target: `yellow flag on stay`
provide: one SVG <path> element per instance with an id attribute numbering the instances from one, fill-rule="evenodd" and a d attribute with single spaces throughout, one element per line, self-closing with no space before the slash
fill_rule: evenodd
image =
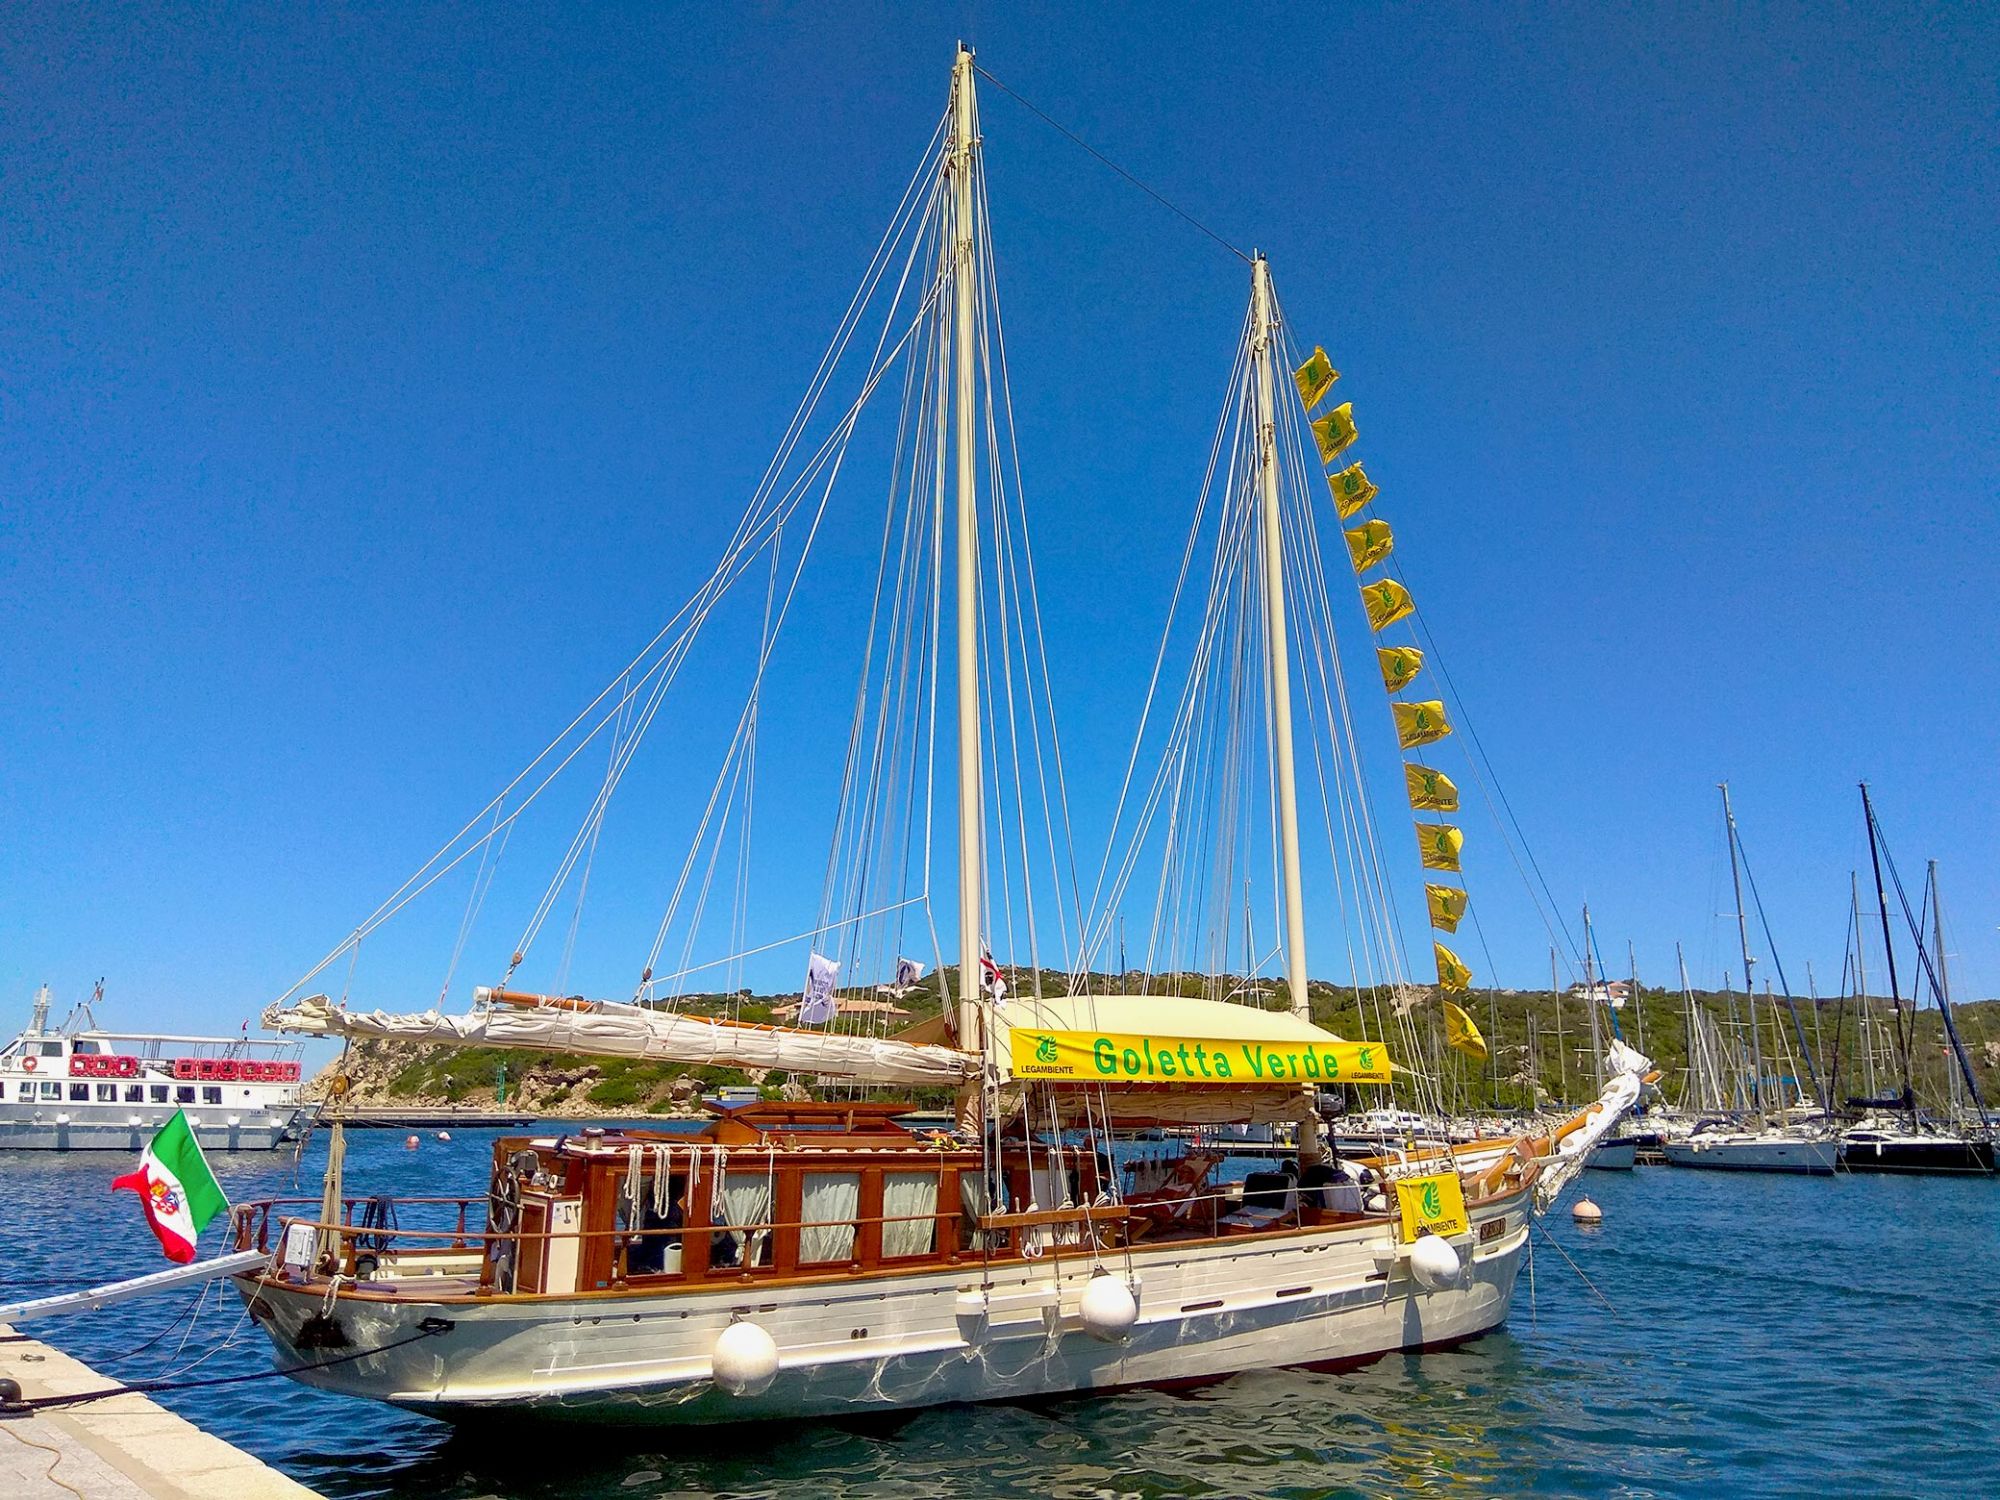
<path id="1" fill-rule="evenodd" d="M 1421 862 L 1424 868 L 1453 872 L 1459 871 L 1463 837 L 1459 828 L 1448 825 L 1419 822 L 1416 826 L 1419 839 Z"/>
<path id="2" fill-rule="evenodd" d="M 1488 1057 L 1488 1045 L 1467 1012 L 1451 1001 L 1442 1001 L 1445 1023 L 1445 1037 L 1449 1046 L 1482 1060 Z"/>
<path id="3" fill-rule="evenodd" d="M 1441 700 L 1392 703 L 1400 747 L 1407 749 L 1414 748 L 1440 740 L 1451 733 Z"/>
<path id="4" fill-rule="evenodd" d="M 1392 694 L 1402 690 L 1415 680 L 1422 667 L 1423 653 L 1415 647 L 1377 648 L 1378 661 L 1385 687 Z"/>
<path id="5" fill-rule="evenodd" d="M 1372 518 L 1356 528 L 1346 530 L 1344 534 L 1356 574 L 1363 573 L 1387 557 L 1393 549 L 1393 537 L 1388 522 Z"/>
<path id="6" fill-rule="evenodd" d="M 1405 588 L 1392 580 L 1386 579 L 1364 585 L 1362 592 L 1371 630 L 1377 632 L 1413 613 L 1415 608 L 1413 599 Z"/>
<path id="7" fill-rule="evenodd" d="M 1378 487 L 1367 477 L 1361 464 L 1357 463 L 1328 476 L 1328 483 L 1339 519 L 1345 521 L 1365 507 L 1379 492 Z"/>
<path id="8" fill-rule="evenodd" d="M 1339 378 L 1339 372 L 1334 369 L 1324 348 L 1316 346 L 1311 356 L 1292 374 L 1302 403 L 1309 410 L 1323 398 Z"/>
<path id="9" fill-rule="evenodd" d="M 1468 896 L 1465 890 L 1434 883 L 1426 883 L 1425 888 L 1427 906 L 1431 926 L 1449 932 L 1455 932 L 1467 909 Z"/>
<path id="10" fill-rule="evenodd" d="M 1445 991 L 1457 992 L 1466 990 L 1471 984 L 1472 972 L 1451 949 L 1440 943 L 1434 941 L 1434 952 L 1436 960 L 1439 988 Z"/>
<path id="11" fill-rule="evenodd" d="M 1352 402 L 1342 404 L 1311 424 L 1316 443 L 1323 463 L 1331 463 L 1357 439 L 1358 433 L 1352 414 Z"/>
<path id="12" fill-rule="evenodd" d="M 1459 809 L 1458 793 L 1454 783 L 1440 771 L 1417 764 L 1407 763 L 1405 767 L 1407 792 L 1412 810 L 1451 812 Z"/>

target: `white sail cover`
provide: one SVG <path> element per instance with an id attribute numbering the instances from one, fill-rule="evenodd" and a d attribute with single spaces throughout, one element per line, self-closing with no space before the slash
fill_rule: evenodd
<path id="1" fill-rule="evenodd" d="M 1638 1101 L 1646 1074 L 1652 1069 L 1651 1060 L 1624 1043 L 1614 1039 L 1605 1057 L 1613 1075 L 1608 1079 L 1598 1100 L 1583 1110 L 1587 1122 L 1558 1140 L 1555 1150 L 1545 1158 L 1534 1188 L 1536 1212 L 1547 1213 L 1571 1181 L 1581 1172 L 1593 1147 L 1612 1134 Z"/>
<path id="2" fill-rule="evenodd" d="M 587 1009 L 494 1007 L 452 1017 L 433 1010 L 420 1013 L 350 1012 L 318 994 L 287 1008 L 270 1007 L 261 1019 L 267 1029 L 306 1034 L 394 1040 L 415 1043 L 562 1052 L 851 1077 L 865 1082 L 914 1086 L 954 1086 L 978 1073 L 978 1059 L 952 1048 L 853 1035 L 736 1023 L 615 1002 L 599 1002 Z"/>

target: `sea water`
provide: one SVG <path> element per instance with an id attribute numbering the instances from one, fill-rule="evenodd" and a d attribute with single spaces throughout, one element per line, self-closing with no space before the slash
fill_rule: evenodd
<path id="1" fill-rule="evenodd" d="M 447 1425 L 264 1377 L 166 1392 L 157 1399 L 330 1497 L 473 1497 L 848 1496 L 1513 1495 L 2000 1495 L 2000 1181 L 1877 1177 L 1814 1179 L 1648 1168 L 1585 1175 L 1580 1186 L 1604 1207 L 1602 1228 L 1580 1229 L 1561 1210 L 1537 1230 L 1507 1328 L 1454 1352 L 1385 1358 L 1354 1374 L 1257 1371 L 1184 1395 L 1150 1392 L 738 1429 L 615 1434 L 523 1424 L 514 1438 L 460 1437 Z M 0 1300 L 47 1294 L 163 1267 L 136 1200 L 107 1186 L 130 1160 L 106 1154 L 0 1153 Z M 269 1349 L 226 1284 L 36 1325 L 33 1332 L 121 1379 L 210 1382 L 269 1369 Z M 349 1134 L 348 1191 L 462 1195 L 484 1191 L 493 1132 L 465 1131 L 406 1150 L 402 1131 Z M 317 1193 L 323 1136 L 296 1163 L 288 1152 L 214 1159 L 232 1198 Z"/>

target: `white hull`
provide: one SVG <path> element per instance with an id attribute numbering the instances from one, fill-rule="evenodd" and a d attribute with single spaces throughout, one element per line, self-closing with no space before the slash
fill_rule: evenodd
<path id="1" fill-rule="evenodd" d="M 178 1108 L 184 1110 L 203 1149 L 226 1152 L 273 1149 L 297 1137 L 303 1127 L 304 1108 L 292 1099 L 282 1099 L 269 1106 L 129 1106 L 88 1102 L 37 1104 L 0 1103 L 0 1150 L 79 1150 L 136 1151 L 144 1148 Z"/>
<path id="2" fill-rule="evenodd" d="M 1207 1380 L 1254 1368 L 1361 1363 L 1389 1352 L 1456 1344 L 1504 1323 L 1527 1238 L 1528 1194 L 1520 1192 L 1474 1213 L 1474 1234 L 1455 1243 L 1471 1267 L 1458 1286 L 1430 1292 L 1415 1280 L 1384 1222 L 1105 1254 L 1104 1267 L 1136 1282 L 1140 1318 L 1125 1340 L 1110 1343 L 1084 1330 L 1077 1304 L 1093 1270 L 1087 1257 L 997 1266 L 986 1284 L 976 1262 L 916 1274 L 760 1287 L 753 1282 L 688 1293 L 414 1301 L 405 1287 L 394 1299 L 340 1291 L 331 1312 L 345 1346 L 298 1349 L 299 1327 L 328 1303 L 324 1292 L 242 1277 L 237 1284 L 278 1346 L 280 1367 L 307 1383 L 452 1419 L 511 1409 L 594 1422 L 674 1424 L 784 1419 Z M 756 1322 L 778 1342 L 781 1369 L 758 1395 L 732 1396 L 713 1381 L 710 1357 L 718 1335 L 737 1317 Z M 425 1338 L 419 1328 L 426 1318 L 449 1319 L 450 1329 Z M 1475 1250 L 1477 1233 L 1498 1217 L 1505 1228 Z M 402 1341 L 404 1346 L 358 1359 L 355 1351 Z"/>
<path id="3" fill-rule="evenodd" d="M 1826 1175 L 1835 1172 L 1838 1144 L 1830 1138 L 1813 1138 L 1767 1135 L 1743 1135 L 1664 1142 L 1662 1149 L 1666 1160 L 1672 1166 L 1719 1170 L 1735 1170 Z"/>
<path id="4" fill-rule="evenodd" d="M 1633 1170 L 1636 1164 L 1636 1141 L 1625 1139 L 1596 1146 L 1591 1151 L 1585 1163 L 1587 1168 L 1599 1170 Z"/>

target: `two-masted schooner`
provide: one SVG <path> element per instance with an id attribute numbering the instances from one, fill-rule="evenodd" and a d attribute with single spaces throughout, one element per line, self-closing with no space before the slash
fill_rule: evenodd
<path id="1" fill-rule="evenodd" d="M 1111 858 L 1095 924 L 1032 907 L 1027 788 L 1046 791 L 1037 837 L 1067 831 L 1045 679 L 1037 600 L 1011 472 L 972 54 L 958 50 L 947 111 L 865 283 L 891 307 L 854 401 L 816 450 L 798 421 L 784 439 L 802 479 L 767 479 L 710 584 L 615 686 L 614 774 L 722 593 L 747 576 L 761 599 L 757 674 L 797 592 L 775 548 L 813 533 L 867 397 L 901 389 L 876 641 L 848 742 L 825 913 L 795 944 L 813 949 L 802 1010 L 790 1026 L 682 1003 L 663 928 L 630 999 L 591 1000 L 516 982 L 527 941 L 466 1013 L 383 1014 L 291 990 L 265 1016 L 284 1031 L 776 1070 L 819 1092 L 718 1110 L 695 1132 L 595 1129 L 501 1140 L 485 1181 L 460 1198 L 396 1203 L 348 1195 L 337 1128 L 321 1199 L 239 1207 L 233 1232 L 270 1259 L 236 1283 L 285 1371 L 308 1384 L 453 1419 L 514 1410 L 614 1423 L 735 1422 L 1189 1382 L 1270 1366 L 1342 1366 L 1476 1338 L 1506 1320 L 1532 1226 L 1638 1095 L 1646 1060 L 1619 1047 L 1602 1097 L 1549 1133 L 1339 1160 L 1322 1142 L 1320 1105 L 1424 1079 L 1391 1021 L 1359 1041 L 1313 1022 L 1305 936 L 1343 901 L 1379 908 L 1378 864 L 1308 913 L 1293 712 L 1350 745 L 1332 675 L 1309 680 L 1293 659 L 1331 646 L 1306 497 L 1351 517 L 1375 492 L 1357 464 L 1330 476 L 1306 457 L 1309 428 L 1325 461 L 1353 439 L 1349 409 L 1310 416 L 1335 377 L 1320 352 L 1292 367 L 1267 261 L 1250 256 L 1251 297 L 1212 474 L 1218 542 L 1187 688 L 1171 706 L 1160 775 L 1127 775 L 1144 824 L 1186 857 L 1162 883 L 1152 975 L 1195 940 L 1241 957 L 1170 993 L 1103 993 L 1088 956 L 1134 866 Z M 945 992 L 936 1020 L 901 1034 L 841 1018 L 835 989 L 908 939 L 891 918 L 930 934 Z M 1233 893 L 1268 854 L 1281 974 L 1229 988 L 1217 976 L 1263 963 L 1246 925 L 1191 916 L 1194 885 Z M 1217 1179 L 1224 1130 L 1260 1121 L 1291 1125 L 1297 1158 L 1233 1184 Z M 381 917 L 506 827 L 543 781 L 536 770 L 383 906 Z M 754 684 L 701 827 L 707 837 L 747 795 L 743 749 L 763 709 Z M 1308 761 L 1307 774 L 1351 778 L 1326 800 L 1328 838 L 1374 836 L 1354 768 Z M 934 913 L 926 862 L 953 842 L 928 797 L 939 784 L 956 796 L 955 885 Z M 715 882 L 714 847 L 683 865 L 673 892 L 683 922 Z M 1395 702 L 1399 744 L 1423 745 L 1443 733 L 1438 703 Z M 1457 870 L 1458 830 L 1419 822 L 1425 869 Z M 1410 615 L 1400 584 L 1363 583 L 1372 629 Z M 1386 525 L 1372 519 L 1347 535 L 1357 577 L 1388 552 Z M 1449 780 L 1407 766 L 1413 809 L 1456 809 Z M 1441 879 L 1426 891 L 1433 925 L 1449 932 L 1466 910 L 1464 893 Z M 955 1101 L 946 1128 L 920 1123 L 890 1088 Z M 1399 692 L 1422 660 L 1416 648 L 1378 647 L 1385 684 Z M 1150 1175 L 1131 1171 L 1126 1135 L 1142 1127 L 1165 1158 Z M 612 774 L 562 868 L 587 867 Z M 1069 982 L 1051 986 L 1038 947 L 1066 936 Z M 1437 1002 L 1429 987 L 1383 982 L 1396 1007 Z M 1438 944 L 1440 991 L 1465 988 L 1467 971 Z M 909 854 L 906 886 L 861 846 Z M 1269 782 L 1269 806 L 1246 810 L 1253 764 Z M 1220 795 L 1196 790 L 1200 770 L 1219 773 Z M 1029 958 L 1008 977 L 991 950 Z M 732 920 L 733 954 L 758 951 Z M 853 308 L 835 343 L 855 341 Z"/>

